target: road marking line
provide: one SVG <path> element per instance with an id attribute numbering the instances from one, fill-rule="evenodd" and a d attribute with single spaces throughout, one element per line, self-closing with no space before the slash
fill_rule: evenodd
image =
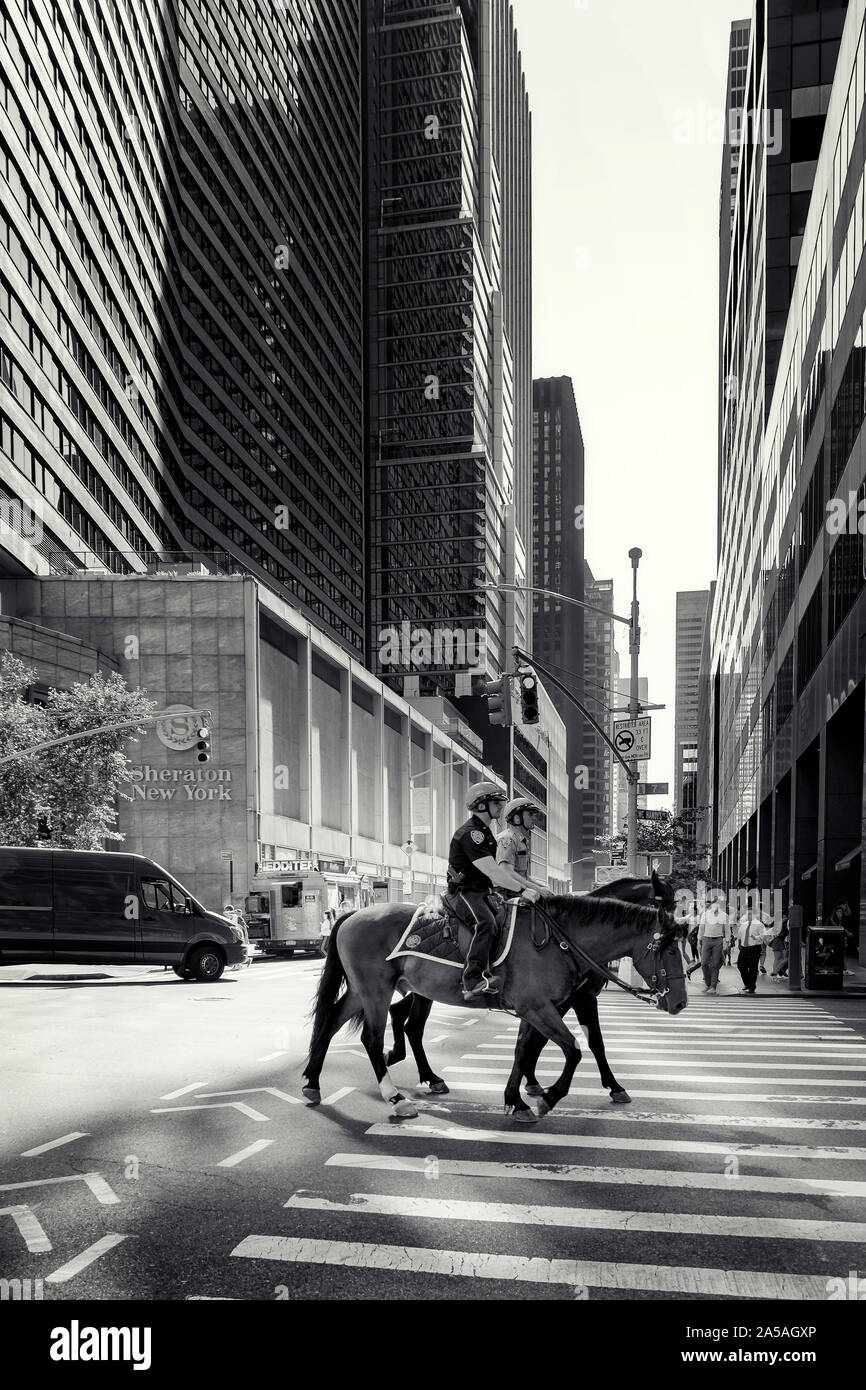
<path id="1" fill-rule="evenodd" d="M 446 1124 L 401 1123 L 397 1125 L 390 1121 L 370 1126 L 364 1134 L 379 1136 L 408 1136 L 414 1139 L 438 1139 L 464 1142 L 499 1143 L 533 1147 L 598 1148 L 646 1152 L 735 1155 L 757 1158 L 786 1158 L 866 1161 L 866 1147 L 828 1147 L 780 1144 L 751 1144 L 738 1147 L 736 1142 L 725 1143 L 707 1140 L 696 1141 L 664 1139 L 627 1138 L 606 1133 L 601 1135 L 553 1134 L 534 1131 L 528 1132 L 525 1128 L 505 1130 L 472 1129 Z"/>
<path id="2" fill-rule="evenodd" d="M 57 1270 L 45 1278 L 45 1283 L 63 1283 L 68 1281 L 103 1255 L 130 1236 L 123 1234 L 111 1233 L 104 1236 Z"/>
<path id="3" fill-rule="evenodd" d="M 56 1184 L 83 1181 L 102 1204 L 117 1204 L 120 1200 L 108 1183 L 98 1172 L 87 1172 L 48 1178 L 32 1179 L 20 1182 L 7 1184 L 0 1184 L 0 1191 L 10 1191 Z"/>
<path id="4" fill-rule="evenodd" d="M 352 1193 L 347 1203 L 312 1193 L 298 1192 L 283 1205 L 289 1209 L 405 1217 L 413 1219 L 458 1220 L 569 1229 L 637 1232 L 670 1235 L 694 1235 L 759 1240 L 772 1239 L 861 1243 L 866 1239 L 866 1223 L 807 1220 L 747 1216 L 743 1217 L 609 1209 L 577 1209 L 565 1207 L 427 1198 L 370 1193 Z"/>
<path id="5" fill-rule="evenodd" d="M 606 1124 L 613 1119 L 619 1124 L 668 1124 L 743 1128 L 790 1129 L 812 1129 L 835 1133 L 839 1131 L 866 1132 L 866 1120 L 826 1120 L 821 1117 L 736 1116 L 708 1113 L 696 1114 L 676 1112 L 636 1111 L 632 1107 L 607 1105 L 604 1109 L 575 1106 L 561 1101 L 556 1108 L 556 1116 L 578 1119 L 587 1119 Z M 469 1114 L 502 1115 L 501 1108 L 482 1105 L 467 1104 L 461 1101 L 453 1109 L 454 1119 Z M 711 1102 L 715 1097 L 704 1095 L 695 1098 Z M 773 1099 L 788 1101 L 789 1097 L 777 1097 Z M 678 1093 L 655 1093 L 669 1095 Z"/>
<path id="6" fill-rule="evenodd" d="M 479 1018 L 472 1018 L 461 1025 L 467 1028 L 475 1025 L 479 1022 Z"/>
<path id="7" fill-rule="evenodd" d="M 827 1105 L 866 1106 L 866 1097 L 840 1097 L 772 1095 L 774 1094 L 737 1094 L 737 1099 L 744 1104 Z M 663 1099 L 685 1101 L 717 1102 L 721 1099 L 731 1099 L 731 1093 L 680 1091 L 673 1091 L 637 1088 L 630 1083 L 631 1089 L 639 1099 Z M 453 1091 L 492 1091 L 502 1095 L 502 1083 L 462 1081 L 449 1077 L 449 1088 Z M 568 1096 L 599 1096 L 599 1084 L 593 1087 L 579 1087 L 572 1085 Z M 557 1108 L 557 1113 L 568 1113 L 560 1104 Z M 748 1117 L 758 1122 L 757 1117 Z M 613 1113 L 607 1109 L 604 1114 Z M 501 1113 L 497 1110 L 488 1113 Z"/>
<path id="8" fill-rule="evenodd" d="M 694 1074 L 670 1074 L 654 1075 L 650 1073 L 632 1074 L 631 1080 L 679 1082 L 693 1082 L 703 1079 L 714 1084 L 778 1086 L 787 1085 L 802 1085 L 812 1082 L 823 1087 L 842 1087 L 855 1088 L 866 1087 L 866 1081 L 850 1079 L 832 1079 L 806 1076 L 790 1077 L 741 1077 Z M 443 1069 L 446 1074 L 472 1072 L 505 1077 L 510 1074 L 510 1069 L 477 1065 L 473 1066 L 451 1065 Z M 536 1068 L 536 1076 L 555 1078 L 560 1075 L 559 1070 Z M 646 1063 L 634 1064 L 643 1067 Z M 839 1068 L 839 1070 L 851 1070 L 848 1068 Z"/>
<path id="9" fill-rule="evenodd" d="M 20 1156 L 25 1157 L 37 1156 L 48 1151 L 76 1140 L 82 1137 L 88 1137 L 88 1132 L 79 1132 L 71 1132 L 57 1139 L 47 1142 L 23 1152 Z"/>
<path id="10" fill-rule="evenodd" d="M 727 1177 L 722 1173 L 714 1173 L 554 1164 L 523 1164 L 437 1159 L 437 1175 L 476 1178 L 562 1181 L 566 1182 L 726 1191 L 734 1197 L 741 1192 L 800 1194 L 811 1196 L 861 1198 L 866 1196 L 866 1182 L 816 1178 L 804 1179 L 756 1176 Z M 325 1166 L 381 1171 L 424 1173 L 427 1168 L 426 1159 L 364 1154 L 338 1153 L 328 1159 Z"/>
<path id="11" fill-rule="evenodd" d="M 286 1050 L 279 1050 L 255 1059 L 260 1062 L 266 1062 L 288 1054 Z"/>
<path id="12" fill-rule="evenodd" d="M 352 1093 L 357 1088 L 351 1087 L 342 1087 L 321 1102 L 324 1105 L 334 1104 L 346 1096 Z"/>
<path id="13" fill-rule="evenodd" d="M 49 1251 L 53 1248 L 51 1242 L 33 1211 L 25 1203 L 16 1205 L 0 1208 L 0 1216 L 9 1215 L 16 1225 L 30 1252 L 35 1253 Z"/>
<path id="14" fill-rule="evenodd" d="M 199 1081 L 191 1083 L 159 1097 L 164 1100 L 172 1100 L 190 1092 L 195 1091 L 209 1083 L 205 1081 Z"/>
<path id="15" fill-rule="evenodd" d="M 654 1058 L 648 1060 L 648 1064 L 657 1065 L 667 1064 L 684 1050 L 673 1046 L 652 1044 L 624 1046 L 615 1043 L 606 1045 L 605 1050 L 608 1055 L 629 1058 L 635 1055 L 644 1057 L 650 1047 L 659 1048 Z M 698 1046 L 690 1042 L 683 1045 L 688 1049 L 689 1056 L 699 1056 L 698 1061 L 694 1063 L 683 1061 L 680 1065 L 729 1065 L 733 1067 L 759 1066 L 763 1063 L 747 1063 L 725 1056 L 718 1062 L 700 1060 L 704 1053 L 708 1058 L 719 1056 L 720 1052 L 729 1053 L 729 1044 Z M 866 1055 L 863 1049 L 844 1051 L 809 1048 L 808 1055 L 824 1059 L 858 1059 Z M 513 1055 L 514 1049 L 500 1045 L 483 1043 L 476 1045 L 483 1050 L 476 1055 L 495 1059 Z M 771 1050 L 761 1047 L 762 1058 L 791 1056 L 790 1049 Z M 754 1054 L 756 1049 L 750 1046 L 748 1050 Z M 794 1065 L 811 1066 L 811 1062 Z M 578 1039 L 580 1047 L 588 1046 Z M 866 1070 L 865 1066 L 851 1069 Z M 771 1065 L 786 1065 L 775 1062 Z"/>
<path id="16" fill-rule="evenodd" d="M 264 1115 L 242 1102 L 225 1102 L 212 1105 L 208 1104 L 179 1107 L 171 1107 L 152 1109 L 150 1113 L 164 1113 L 173 1114 L 201 1110 L 211 1108 L 234 1108 L 251 1119 L 262 1122 L 268 1121 L 269 1117 Z"/>
<path id="17" fill-rule="evenodd" d="M 275 1141 L 268 1139 L 263 1139 L 254 1142 L 247 1147 L 219 1162 L 217 1166 L 233 1167 L 254 1154 L 259 1152 Z"/>
<path id="18" fill-rule="evenodd" d="M 443 1042 L 448 1039 L 448 1035 L 441 1035 L 435 1038 L 430 1039 L 430 1044 L 435 1045 Z"/>
<path id="19" fill-rule="evenodd" d="M 587 1261 L 560 1260 L 412 1247 L 251 1235 L 232 1250 L 231 1255 L 244 1258 L 413 1273 L 611 1289 L 633 1292 L 652 1291 L 675 1295 L 694 1294 L 735 1299 L 826 1300 L 829 1293 L 827 1275 L 796 1275 L 691 1267 Z"/>
<path id="20" fill-rule="evenodd" d="M 268 1086 L 242 1088 L 209 1093 L 202 1093 L 203 1098 L 211 1098 L 221 1096 L 249 1094 L 261 1092 L 266 1093 L 291 1104 L 298 1104 L 302 1103 L 299 1099 L 277 1088 Z"/>

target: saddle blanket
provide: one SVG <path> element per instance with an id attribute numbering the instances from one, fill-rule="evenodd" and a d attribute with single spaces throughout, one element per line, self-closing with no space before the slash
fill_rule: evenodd
<path id="1" fill-rule="evenodd" d="M 447 913 L 439 897 L 429 897 L 417 908 L 397 945 L 386 959 L 390 961 L 402 956 L 417 956 L 462 970 L 465 965 L 465 955 L 471 941 L 472 932 L 463 923 L 459 923 Z M 505 928 L 498 940 L 499 951 L 492 951 L 492 965 L 499 966 L 510 952 L 517 911 L 516 900 L 507 905 Z"/>

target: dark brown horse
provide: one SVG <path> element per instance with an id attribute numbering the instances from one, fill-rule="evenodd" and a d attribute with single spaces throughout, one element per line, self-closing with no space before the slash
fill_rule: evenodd
<path id="1" fill-rule="evenodd" d="M 596 965 L 629 955 L 646 983 L 663 979 L 665 988 L 658 993 L 658 1006 L 675 1015 L 687 1004 L 687 991 L 674 929 L 663 910 L 623 903 L 607 898 L 544 895 L 537 904 L 551 934 L 543 950 L 533 943 L 529 910 L 521 910 L 508 956 L 497 968 L 503 982 L 496 1004 L 516 1014 L 561 1049 L 565 1061 L 561 1076 L 542 1096 L 544 1110 L 552 1109 L 567 1092 L 582 1052 L 556 1007 L 570 998 L 581 972 L 574 948 L 579 947 Z M 315 1002 L 313 1034 L 305 1070 L 304 1096 L 312 1105 L 320 1102 L 319 1078 L 331 1039 L 344 1024 L 362 1022 L 361 1039 L 376 1074 L 381 1094 L 399 1116 L 414 1116 L 418 1111 L 396 1088 L 388 1072 L 383 1045 L 390 1000 L 399 987 L 438 1002 L 477 1009 L 489 1006 L 483 999 L 463 1001 L 459 971 L 450 964 L 410 955 L 389 960 L 416 908 L 411 904 L 377 904 L 345 918 L 333 928 Z"/>
<path id="2" fill-rule="evenodd" d="M 597 1063 L 602 1086 L 609 1091 L 612 1103 L 629 1103 L 631 1098 L 615 1077 L 607 1060 L 599 1018 L 598 997 L 609 981 L 600 973 L 586 968 L 568 999 L 557 1007 L 563 1018 L 571 1009 L 586 1032 L 588 1045 Z M 433 1072 L 423 1047 L 423 1032 L 434 1001 L 410 994 L 389 1010 L 394 1036 L 394 1044 L 386 1059 L 388 1067 L 405 1060 L 407 1040 L 418 1067 L 419 1085 L 427 1085 L 431 1094 L 448 1094 L 447 1084 Z M 512 1112 L 529 1111 L 520 1098 L 520 1081 L 526 1076 L 526 1095 L 543 1097 L 543 1090 L 536 1078 L 535 1067 L 547 1040 L 527 1023 L 522 1022 L 518 1036 L 514 1067 L 506 1088 L 507 1103 Z M 645 904 L 653 903 L 672 918 L 676 903 L 673 886 L 653 872 L 651 879 L 625 877 L 596 889 L 586 896 L 615 898 L 622 901 Z"/>

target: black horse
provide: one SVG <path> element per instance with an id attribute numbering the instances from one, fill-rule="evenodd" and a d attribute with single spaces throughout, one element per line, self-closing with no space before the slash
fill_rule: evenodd
<path id="1" fill-rule="evenodd" d="M 386 1059 L 388 1066 L 405 1060 L 407 1040 L 418 1068 L 420 1086 L 426 1084 L 432 1094 L 448 1094 L 447 1083 L 432 1071 L 423 1046 L 424 1029 L 432 1007 L 432 1000 L 410 993 L 389 1010 L 395 1043 Z M 609 980 L 600 973 L 587 968 L 569 997 L 557 1010 L 563 1016 L 572 1009 L 580 1025 L 586 1030 L 589 1047 L 598 1065 L 602 1087 L 608 1090 L 614 1103 L 630 1103 L 631 1097 L 615 1078 L 606 1057 L 598 1010 L 598 996 Z M 653 903 L 672 915 L 675 905 L 675 894 L 672 884 L 660 879 L 654 870 L 651 880 L 627 877 L 593 890 L 590 896 L 609 897 L 636 904 Z M 523 1021 L 519 1029 L 514 1068 L 509 1079 L 509 1087 L 519 1087 L 522 1078 L 526 1079 L 526 1094 L 540 1097 L 544 1091 L 537 1080 L 535 1069 L 546 1041 L 543 1035 Z"/>

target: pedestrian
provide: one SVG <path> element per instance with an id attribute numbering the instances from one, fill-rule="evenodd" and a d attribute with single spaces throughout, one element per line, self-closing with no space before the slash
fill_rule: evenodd
<path id="1" fill-rule="evenodd" d="M 697 928 L 697 945 L 700 957 L 704 981 L 704 994 L 717 995 L 720 968 L 725 942 L 730 936 L 730 927 L 723 902 L 713 901 L 700 912 Z"/>
<path id="2" fill-rule="evenodd" d="M 779 980 L 787 977 L 788 967 L 788 927 L 787 912 L 783 912 L 780 922 L 771 929 L 772 933 L 769 940 L 772 952 L 772 961 L 771 978 Z"/>
<path id="3" fill-rule="evenodd" d="M 738 992 L 743 995 L 755 995 L 759 962 L 765 925 L 762 920 L 760 912 L 750 905 L 739 921 L 737 934 L 738 948 L 739 946 L 737 965 L 744 987 Z"/>
<path id="4" fill-rule="evenodd" d="M 698 940 L 698 922 L 697 922 L 694 909 L 692 909 L 688 923 L 687 941 L 691 954 L 691 959 L 693 963 L 699 961 Z"/>

